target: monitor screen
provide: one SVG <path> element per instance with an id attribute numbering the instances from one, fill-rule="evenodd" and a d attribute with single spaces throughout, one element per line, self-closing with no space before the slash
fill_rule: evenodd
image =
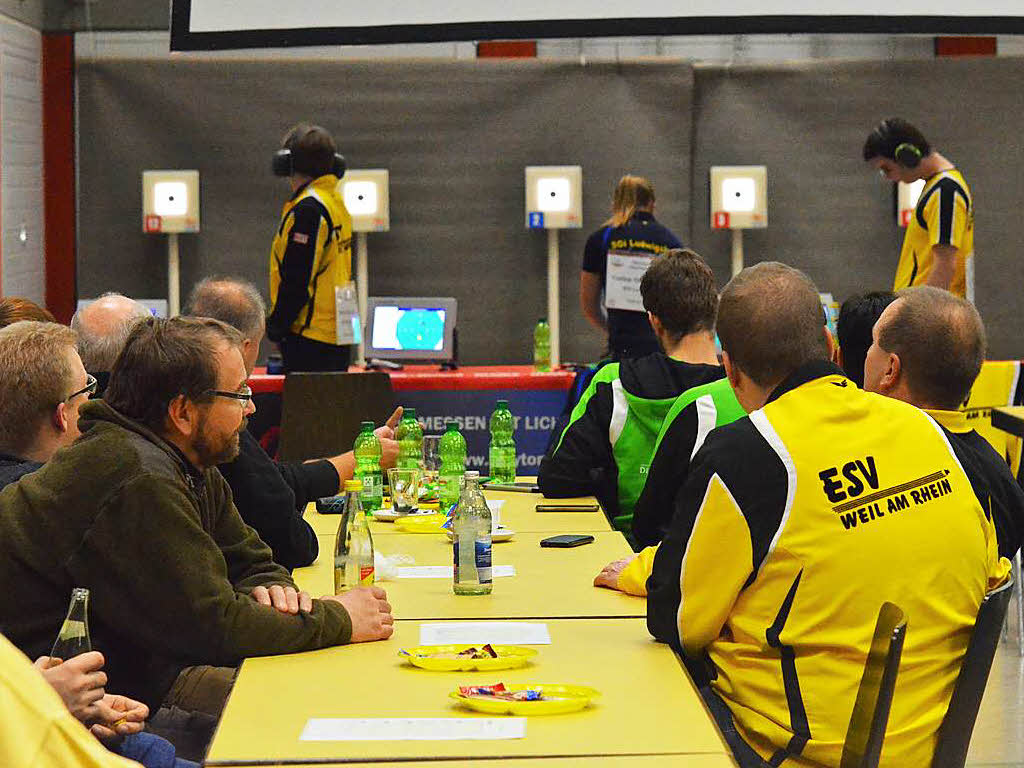
<path id="1" fill-rule="evenodd" d="M 453 332 L 455 324 L 456 302 L 454 298 L 404 297 L 370 297 L 368 301 L 368 320 L 366 355 L 390 360 L 450 360 L 453 356 Z"/>

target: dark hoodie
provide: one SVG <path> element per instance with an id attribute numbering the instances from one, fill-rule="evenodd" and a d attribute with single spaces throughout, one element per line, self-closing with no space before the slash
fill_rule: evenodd
<path id="1" fill-rule="evenodd" d="M 270 550 L 240 518 L 232 502 L 229 487 L 216 469 L 197 470 L 180 451 L 145 427 L 120 415 L 101 400 L 82 405 L 79 424 L 83 435 L 73 446 L 59 452 L 43 467 L 0 491 L 0 614 L 0 630 L 30 658 L 48 653 L 65 615 L 73 586 L 90 588 L 89 622 L 93 647 L 105 653 L 109 688 L 157 707 L 183 667 L 204 664 L 230 666 L 247 657 L 309 650 L 349 642 L 351 620 L 341 604 L 316 600 L 310 614 L 288 615 L 258 604 L 248 594 L 256 585 L 294 585 L 288 573 L 272 561 Z"/>

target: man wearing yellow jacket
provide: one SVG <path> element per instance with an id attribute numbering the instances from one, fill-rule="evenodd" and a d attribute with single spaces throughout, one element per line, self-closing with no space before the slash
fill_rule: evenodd
<path id="1" fill-rule="evenodd" d="M 712 432 L 694 458 L 669 531 L 656 555 L 648 585 L 648 626 L 653 635 L 695 660 L 706 659 L 714 674 L 705 695 L 742 767 L 763 760 L 791 766 L 837 766 L 880 605 L 889 600 L 904 609 L 910 621 L 882 759 L 883 766 L 928 765 L 981 600 L 989 588 L 1003 581 L 1010 566 L 997 555 L 995 529 L 943 432 L 927 414 L 905 403 L 858 390 L 829 360 L 833 342 L 823 325 L 817 289 L 802 272 L 771 261 L 743 271 L 722 292 L 718 323 L 727 375 L 748 416 Z"/>
<path id="2" fill-rule="evenodd" d="M 272 310 L 267 322 L 267 337 L 279 344 L 286 371 L 346 371 L 351 358 L 353 289 L 351 285 L 351 254 L 352 224 L 337 185 L 345 170 L 344 158 L 337 153 L 335 142 L 326 130 L 318 126 L 299 124 L 288 133 L 273 160 L 274 174 L 288 177 L 293 195 L 284 205 L 281 220 L 272 243 L 270 258 L 270 294 Z"/>
<path id="3" fill-rule="evenodd" d="M 982 505 L 990 511 L 996 530 L 1000 554 L 1011 559 L 1019 549 L 1024 535 L 1024 493 L 1003 457 L 972 427 L 960 405 L 967 400 L 984 361 L 986 341 L 982 319 L 972 304 L 940 289 L 922 286 L 901 291 L 894 303 L 884 310 L 875 325 L 864 366 L 866 390 L 903 400 L 925 410 L 941 425 L 966 472 Z"/>

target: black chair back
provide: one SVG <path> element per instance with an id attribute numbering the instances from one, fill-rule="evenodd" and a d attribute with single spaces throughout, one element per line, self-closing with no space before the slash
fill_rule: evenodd
<path id="1" fill-rule="evenodd" d="M 283 460 L 302 460 L 336 455 L 351 450 L 362 421 L 371 420 L 380 426 L 394 411 L 394 398 L 389 375 L 381 372 L 353 373 L 333 373 L 290 373 L 285 378 L 282 399 L 281 430 L 278 457 Z"/>
<path id="2" fill-rule="evenodd" d="M 987 595 L 980 606 L 975 625 L 946 714 L 940 727 L 936 751 L 932 763 L 932 768 L 962 768 L 965 764 L 971 737 L 1001 633 L 1012 591 L 1013 583 L 1009 581 Z"/>
<path id="3" fill-rule="evenodd" d="M 899 665 L 906 633 L 907 621 L 903 611 L 896 605 L 886 602 L 881 607 L 847 733 L 841 758 L 840 768 L 877 768 L 893 698 Z"/>

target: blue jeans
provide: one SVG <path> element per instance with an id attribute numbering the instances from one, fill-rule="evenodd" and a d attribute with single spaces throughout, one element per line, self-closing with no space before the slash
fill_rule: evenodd
<path id="1" fill-rule="evenodd" d="M 115 751 L 123 757 L 139 762 L 146 768 L 199 768 L 198 764 L 177 758 L 174 746 L 163 738 L 147 732 L 142 732 L 127 736 Z"/>

